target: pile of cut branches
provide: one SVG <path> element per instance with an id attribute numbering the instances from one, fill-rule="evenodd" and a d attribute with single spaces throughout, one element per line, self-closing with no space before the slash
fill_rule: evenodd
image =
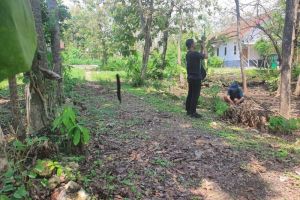
<path id="1" fill-rule="evenodd" d="M 251 127 L 255 128 L 265 133 L 268 129 L 267 123 L 269 119 L 274 113 L 271 111 L 265 108 L 261 105 L 251 98 L 247 98 L 243 104 L 236 106 L 231 106 L 227 111 L 224 116 L 227 121 L 228 119 L 231 123 L 238 124 L 242 124 Z"/>

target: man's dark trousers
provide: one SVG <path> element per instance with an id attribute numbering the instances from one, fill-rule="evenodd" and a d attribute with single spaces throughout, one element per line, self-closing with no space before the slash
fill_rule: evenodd
<path id="1" fill-rule="evenodd" d="M 188 79 L 188 95 L 186 101 L 186 110 L 188 114 L 192 114 L 196 113 L 196 109 L 198 101 L 199 95 L 200 97 L 201 85 L 201 80 L 195 79 Z"/>

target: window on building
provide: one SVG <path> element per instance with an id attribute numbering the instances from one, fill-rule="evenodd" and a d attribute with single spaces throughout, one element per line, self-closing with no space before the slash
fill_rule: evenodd
<path id="1" fill-rule="evenodd" d="M 234 54 L 235 56 L 237 52 L 236 51 L 237 49 L 235 44 L 234 47 Z"/>
<path id="2" fill-rule="evenodd" d="M 217 56 L 219 56 L 219 48 L 217 48 Z"/>
<path id="3" fill-rule="evenodd" d="M 224 50 L 224 54 L 226 57 L 227 53 L 227 47 L 225 47 Z"/>

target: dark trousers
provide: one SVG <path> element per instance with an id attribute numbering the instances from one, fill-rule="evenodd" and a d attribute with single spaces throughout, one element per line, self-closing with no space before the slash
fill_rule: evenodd
<path id="1" fill-rule="evenodd" d="M 196 113 L 196 109 L 198 101 L 200 95 L 201 87 L 201 80 L 195 80 L 189 79 L 188 82 L 188 95 L 186 101 L 186 109 L 187 113 L 192 114 Z"/>

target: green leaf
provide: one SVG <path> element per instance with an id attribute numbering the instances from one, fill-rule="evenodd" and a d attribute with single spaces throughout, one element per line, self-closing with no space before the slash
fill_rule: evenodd
<path id="1" fill-rule="evenodd" d="M 75 133 L 73 137 L 73 143 L 75 146 L 79 144 L 80 140 L 81 132 L 80 134 L 80 129 L 76 128 L 75 131 Z"/>
<path id="2" fill-rule="evenodd" d="M 9 200 L 8 196 L 4 195 L 0 195 L 0 200 Z"/>
<path id="3" fill-rule="evenodd" d="M 15 171 L 11 168 L 10 168 L 5 172 L 4 176 L 8 178 L 12 177 L 13 176 Z"/>
<path id="4" fill-rule="evenodd" d="M 22 151 L 25 150 L 26 146 L 21 142 L 19 140 L 15 140 L 13 143 L 13 145 L 18 151 Z"/>
<path id="5" fill-rule="evenodd" d="M 34 168 L 36 171 L 40 173 L 44 171 L 45 168 L 43 164 L 41 163 L 43 162 L 39 162 Z"/>
<path id="6" fill-rule="evenodd" d="M 47 187 L 49 183 L 47 179 L 43 178 L 45 179 L 41 180 L 41 183 L 43 187 Z"/>
<path id="7" fill-rule="evenodd" d="M 90 133 L 88 129 L 79 125 L 78 126 L 80 129 L 82 133 L 83 143 L 86 144 L 89 142 L 90 138 Z"/>
<path id="8" fill-rule="evenodd" d="M 57 170 L 57 175 L 60 176 L 62 175 L 63 170 L 60 166 Z"/>
<path id="9" fill-rule="evenodd" d="M 8 185 L 4 185 L 4 186 L 1 190 L 1 192 L 8 192 L 16 190 L 15 189 L 15 187 L 11 184 L 6 184 Z"/>
<path id="10" fill-rule="evenodd" d="M 29 0 L 0 0 L 0 17 L 1 21 L 0 36 L 0 42 L 1 46 L 6 48 L 0 49 L 0 82 L 5 78 L 9 77 L 18 73 L 25 72 L 30 70 L 35 53 L 37 45 L 35 26 L 35 24 Z"/>
<path id="11" fill-rule="evenodd" d="M 18 187 L 17 191 L 13 194 L 14 197 L 18 199 L 22 199 L 22 198 L 27 196 L 28 194 L 28 192 L 26 190 L 24 185 L 20 186 L 22 187 Z"/>
<path id="12" fill-rule="evenodd" d="M 35 179 L 37 176 L 37 174 L 31 171 L 32 172 L 29 172 L 28 176 L 33 179 Z"/>
<path id="13" fill-rule="evenodd" d="M 75 135 L 75 131 L 77 128 L 76 124 L 75 126 L 74 126 L 68 131 L 68 135 L 70 138 L 73 137 L 74 133 Z"/>

